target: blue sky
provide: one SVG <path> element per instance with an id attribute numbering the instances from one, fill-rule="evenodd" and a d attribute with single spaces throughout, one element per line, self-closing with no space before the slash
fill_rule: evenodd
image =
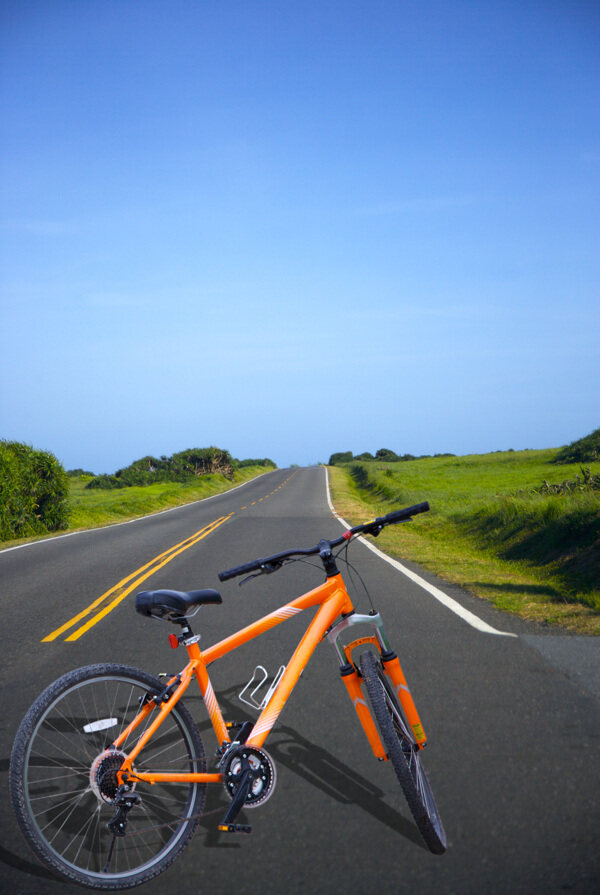
<path id="1" fill-rule="evenodd" d="M 178 0 L 3 0 L 1 6 L 0 437 L 25 441 L 55 453 L 65 465 L 109 473 L 141 456 L 216 444 L 241 458 L 271 456 L 280 466 L 326 460 L 333 451 L 393 449 L 400 453 L 472 452 L 559 446 L 599 426 L 599 363 L 600 7 L 597 2 L 521 0 L 282 2 Z"/>

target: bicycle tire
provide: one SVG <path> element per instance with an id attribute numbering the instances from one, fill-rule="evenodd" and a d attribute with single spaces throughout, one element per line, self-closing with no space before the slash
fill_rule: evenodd
<path id="1" fill-rule="evenodd" d="M 443 854 L 447 848 L 447 839 L 429 782 L 421 762 L 420 754 L 410 727 L 395 695 L 392 684 L 385 673 L 381 661 L 370 650 L 360 655 L 360 668 L 366 687 L 367 693 L 387 755 L 395 771 L 417 826 L 426 844 L 433 854 Z"/>
<path id="2" fill-rule="evenodd" d="M 141 796 L 141 804 L 127 812 L 127 831 L 123 837 L 115 837 L 106 824 L 116 815 L 115 805 L 110 802 L 116 782 L 116 766 L 113 756 L 104 765 L 106 748 L 137 714 L 141 697 L 162 692 L 164 684 L 142 670 L 116 664 L 100 664 L 73 670 L 52 683 L 36 700 L 23 719 L 14 741 L 10 766 L 10 787 L 13 806 L 20 827 L 33 851 L 48 868 L 61 877 L 87 887 L 106 890 L 130 888 L 145 883 L 167 869 L 187 845 L 197 825 L 205 804 L 206 784 L 135 784 L 135 793 Z M 194 720 L 180 701 L 137 757 L 135 770 L 206 771 L 203 743 Z M 153 717 L 152 712 L 122 747 L 129 752 Z"/>

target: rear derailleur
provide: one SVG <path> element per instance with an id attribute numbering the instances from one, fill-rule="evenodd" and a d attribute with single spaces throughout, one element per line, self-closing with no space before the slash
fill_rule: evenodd
<path id="1" fill-rule="evenodd" d="M 141 797 L 130 789 L 128 785 L 119 786 L 113 803 L 117 809 L 115 815 L 106 825 L 115 837 L 123 837 L 126 835 L 127 821 L 127 813 L 135 806 L 141 804 Z"/>

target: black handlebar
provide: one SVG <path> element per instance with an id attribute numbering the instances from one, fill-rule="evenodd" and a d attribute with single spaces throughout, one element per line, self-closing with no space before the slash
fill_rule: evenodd
<path id="1" fill-rule="evenodd" d="M 331 541 L 327 542 L 331 548 L 338 546 L 355 535 L 363 533 L 377 536 L 386 525 L 408 521 L 415 515 L 426 512 L 430 509 L 428 502 L 424 502 L 413 506 L 392 512 L 384 516 L 378 517 L 348 530 L 341 536 Z M 322 548 L 323 542 L 314 547 L 302 549 L 298 548 L 276 554 L 266 558 L 260 558 L 234 568 L 217 573 L 221 582 L 247 573 L 256 572 L 268 574 L 278 570 L 286 559 L 296 556 L 305 556 L 319 554 Z"/>
<path id="2" fill-rule="evenodd" d="M 383 525 L 392 524 L 408 520 L 414 515 L 429 511 L 430 507 L 428 502 L 424 502 L 401 510 L 391 512 L 385 516 L 379 518 L 373 521 L 383 523 Z"/>

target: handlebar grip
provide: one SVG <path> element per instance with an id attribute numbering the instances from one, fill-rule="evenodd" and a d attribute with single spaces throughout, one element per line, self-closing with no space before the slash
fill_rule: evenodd
<path id="1" fill-rule="evenodd" d="M 380 521 L 385 524 L 393 524 L 408 519 L 417 514 L 429 511 L 430 507 L 428 502 L 425 501 L 416 505 L 392 512 L 380 518 Z"/>
<path id="2" fill-rule="evenodd" d="M 253 561 L 231 569 L 223 571 L 218 573 L 218 577 L 220 581 L 225 581 L 243 574 L 254 571 L 259 570 L 264 560 L 255 560 Z"/>

